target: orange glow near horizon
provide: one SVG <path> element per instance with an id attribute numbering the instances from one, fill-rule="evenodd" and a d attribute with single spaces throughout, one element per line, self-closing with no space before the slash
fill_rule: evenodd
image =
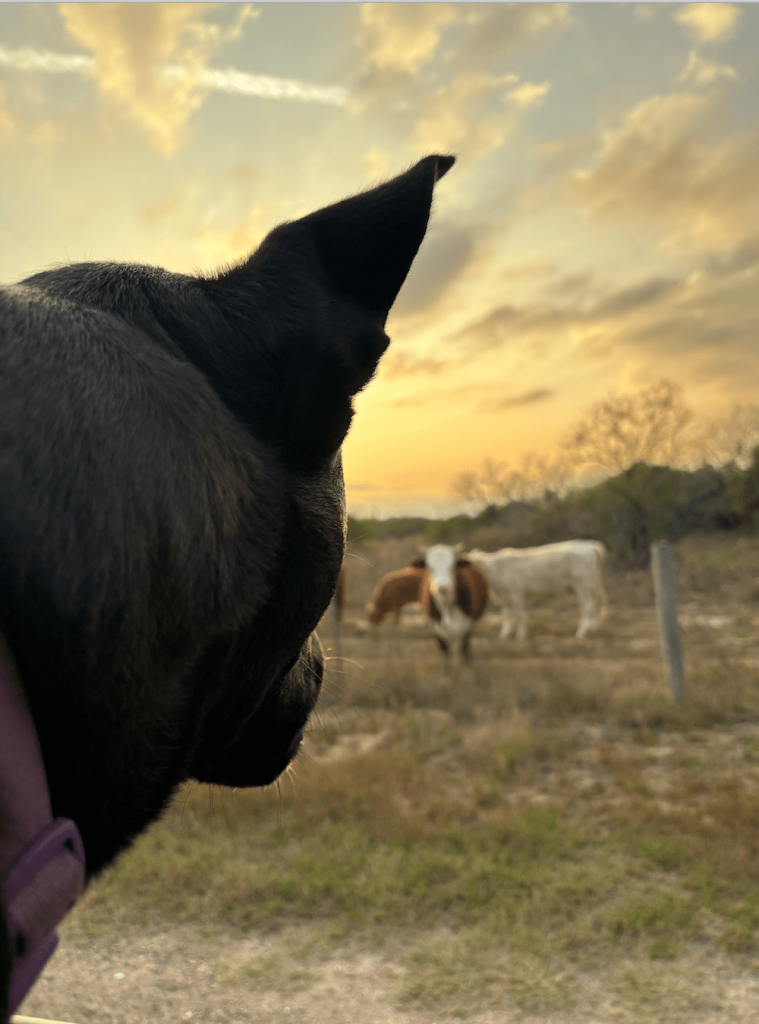
<path id="1" fill-rule="evenodd" d="M 0 204 L 0 280 L 12 281 L 63 260 L 129 259 L 190 273 L 229 262 L 254 248 L 270 228 L 395 174 L 429 151 L 457 153 L 457 165 L 439 184 L 428 236 L 389 319 L 390 346 L 376 378 L 357 400 L 357 415 L 343 451 L 349 502 L 354 511 L 384 514 L 453 508 L 452 480 L 488 459 L 515 464 L 529 451 L 550 455 L 565 432 L 597 399 L 667 378 L 681 384 L 687 402 L 702 420 L 725 415 L 735 403 L 753 403 L 759 370 L 759 196 L 755 184 L 759 136 L 759 102 L 755 87 L 759 6 L 727 4 L 678 5 L 466 4 L 117 4 L 0 4 L 0 157 L 4 186 Z"/>

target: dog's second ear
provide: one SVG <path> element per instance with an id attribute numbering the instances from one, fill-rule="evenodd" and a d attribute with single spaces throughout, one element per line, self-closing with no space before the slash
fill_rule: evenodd
<path id="1" fill-rule="evenodd" d="M 353 412 L 351 398 L 370 380 L 389 341 L 384 331 L 386 317 L 406 277 L 426 231 L 435 183 L 454 164 L 453 156 L 429 156 L 404 173 L 379 186 L 274 229 L 248 261 L 212 282 L 224 307 L 239 311 L 233 387 L 228 380 L 215 381 L 226 399 L 258 435 L 276 442 L 286 461 L 299 471 L 316 468 L 337 451 L 348 429 Z"/>

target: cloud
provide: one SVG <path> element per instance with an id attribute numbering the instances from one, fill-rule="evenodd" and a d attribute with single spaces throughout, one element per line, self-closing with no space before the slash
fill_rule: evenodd
<path id="1" fill-rule="evenodd" d="M 208 262 L 215 266 L 220 263 L 226 264 L 248 255 L 261 243 L 274 224 L 273 210 L 264 204 L 246 209 L 236 217 L 234 227 L 226 228 L 211 220 L 203 226 L 198 235 L 196 244 Z"/>
<path id="2" fill-rule="evenodd" d="M 485 156 L 500 148 L 508 141 L 527 110 L 542 100 L 550 87 L 550 83 L 535 84 L 526 83 L 514 88 L 519 76 L 511 74 L 497 76 L 476 72 L 468 72 L 460 75 L 447 84 L 439 87 L 422 99 L 417 106 L 423 110 L 414 122 L 414 134 L 418 144 L 422 149 L 451 151 L 466 154 L 467 160 Z M 492 101 L 497 101 L 496 112 L 491 114 L 485 112 L 493 107 Z"/>
<path id="3" fill-rule="evenodd" d="M 353 483 L 346 481 L 345 485 L 347 490 L 354 491 L 367 492 L 379 490 L 376 485 L 368 483 Z"/>
<path id="4" fill-rule="evenodd" d="M 412 76 L 433 57 L 445 29 L 460 17 L 456 4 L 438 3 L 363 3 L 360 9 L 360 26 L 358 40 L 362 73 L 368 77 L 394 75 Z"/>
<path id="5" fill-rule="evenodd" d="M 705 256 L 697 270 L 669 278 L 651 277 L 620 288 L 607 288 L 590 301 L 581 294 L 564 303 L 541 298 L 495 308 L 469 323 L 461 332 L 445 340 L 465 346 L 470 363 L 480 354 L 491 360 L 493 349 L 533 352 L 540 349 L 572 353 L 571 362 L 581 364 L 591 360 L 629 381 L 646 381 L 655 366 L 657 374 L 699 386 L 718 406 L 728 394 L 753 398 L 753 382 L 759 372 L 759 349 L 755 343 L 759 332 L 759 233 L 719 257 Z M 486 406 L 495 408 L 503 396 L 486 395 Z"/>
<path id="6" fill-rule="evenodd" d="M 549 139 L 532 147 L 530 154 L 536 161 L 540 169 L 550 174 L 559 174 L 576 165 L 579 159 L 591 159 L 597 146 L 597 138 L 594 132 L 587 132 L 581 135 L 574 135 L 558 139 Z"/>
<path id="7" fill-rule="evenodd" d="M 708 258 L 706 262 L 706 268 L 709 274 L 715 279 L 748 273 L 753 273 L 759 266 L 759 235 L 755 234 L 748 237 L 736 245 L 730 250 Z"/>
<path id="8" fill-rule="evenodd" d="M 511 90 L 506 94 L 506 98 L 511 101 L 519 108 L 527 108 L 541 103 L 547 94 L 551 86 L 551 82 L 545 82 L 540 84 L 527 82 L 516 88 Z"/>
<path id="9" fill-rule="evenodd" d="M 84 64 L 92 58 L 45 56 L 44 62 L 37 61 L 37 70 L 88 70 L 95 75 L 100 93 L 118 106 L 147 131 L 158 151 L 168 156 L 177 148 L 189 117 L 201 106 L 205 93 L 212 90 L 249 96 L 346 106 L 348 93 L 340 87 L 320 86 L 297 80 L 252 74 L 234 69 L 208 69 L 208 58 L 224 44 L 240 37 L 246 21 L 259 16 L 249 3 L 239 7 L 233 26 L 225 29 L 202 19 L 216 4 L 93 4 L 60 4 L 60 10 L 69 34 L 95 54 L 94 64 Z"/>
<path id="10" fill-rule="evenodd" d="M 596 275 L 588 270 L 572 274 L 566 274 L 546 285 L 544 291 L 552 296 L 586 296 L 595 279 Z"/>
<path id="11" fill-rule="evenodd" d="M 425 240 L 423 248 L 411 270 L 398 299 L 393 307 L 393 316 L 407 315 L 431 306 L 445 292 L 471 261 L 474 253 L 477 225 L 472 225 L 467 228 L 435 222 Z"/>
<path id="12" fill-rule="evenodd" d="M 522 4 L 456 3 L 444 4 L 366 3 L 361 5 L 358 41 L 362 75 L 369 82 L 396 77 L 412 78 L 437 56 L 441 56 L 451 69 L 484 72 L 506 55 L 519 51 L 529 41 L 545 32 L 565 30 L 572 22 L 572 5 L 567 3 Z M 455 48 L 439 52 L 447 30 L 455 27 L 458 31 Z"/>
<path id="13" fill-rule="evenodd" d="M 564 279 L 570 286 L 563 291 L 576 294 L 573 301 L 557 303 L 544 298 L 520 305 L 504 304 L 493 309 L 483 317 L 472 322 L 453 336 L 453 340 L 474 344 L 482 350 L 497 348 L 540 336 L 555 336 L 576 327 L 585 327 L 618 322 L 637 314 L 648 307 L 661 305 L 666 299 L 677 299 L 684 287 L 682 281 L 675 279 L 650 278 L 629 286 L 609 291 L 592 301 L 586 299 L 586 286 L 591 280 L 590 275 L 578 275 L 573 279 Z M 561 295 L 563 290 L 559 287 L 554 293 Z"/>
<path id="14" fill-rule="evenodd" d="M 186 122 L 203 100 L 196 81 L 204 70 L 210 53 L 226 38 L 219 26 L 204 23 L 203 16 L 214 7 L 210 4 L 143 4 L 65 3 L 58 6 L 68 33 L 95 55 L 95 76 L 100 94 L 123 111 L 146 130 L 157 150 L 167 156 L 176 149 Z M 185 73 L 178 75 L 161 73 L 166 65 L 181 65 Z M 250 16 L 250 7 L 242 8 Z"/>
<path id="15" fill-rule="evenodd" d="M 460 153 L 462 160 L 472 163 L 504 146 L 527 113 L 544 101 L 552 83 L 524 81 L 501 67 L 494 74 L 490 67 L 549 29 L 565 28 L 571 21 L 571 4 L 397 4 L 362 4 L 358 40 L 360 68 L 348 103 L 351 113 L 373 123 L 388 122 L 410 151 L 443 149 Z"/>
<path id="16" fill-rule="evenodd" d="M 385 379 L 390 380 L 422 375 L 429 376 L 437 376 L 450 366 L 448 361 L 434 357 L 415 355 L 406 351 L 391 351 L 382 362 L 382 373 Z"/>
<path id="17" fill-rule="evenodd" d="M 250 255 L 280 218 L 277 210 L 265 204 L 253 205 L 250 200 L 251 186 L 261 181 L 261 175 L 257 168 L 247 164 L 237 164 L 228 171 L 225 178 L 212 185 L 202 177 L 186 179 L 182 184 L 174 183 L 168 193 L 137 210 L 135 216 L 138 223 L 149 229 L 150 237 L 162 240 L 161 245 L 185 266 L 201 273 L 210 273 Z"/>
<path id="18" fill-rule="evenodd" d="M 692 50 L 684 67 L 677 80 L 683 84 L 698 87 L 711 85 L 720 78 L 737 79 L 737 73 L 731 66 L 717 64 L 701 57 L 697 52 Z"/>
<path id="19" fill-rule="evenodd" d="M 485 315 L 465 326 L 454 334 L 452 340 L 465 343 L 469 347 L 473 346 L 482 351 L 499 348 L 510 343 L 518 344 L 526 338 L 532 339 L 537 335 L 546 335 L 550 336 L 567 327 L 571 320 L 566 310 L 546 302 L 522 305 L 506 304 L 498 306 Z"/>
<path id="20" fill-rule="evenodd" d="M 229 68 L 225 70 L 210 69 L 202 72 L 196 79 L 197 85 L 208 89 L 241 95 L 319 103 L 341 107 L 346 107 L 348 100 L 348 94 L 345 88 L 337 86 L 321 86 L 294 79 L 286 79 L 263 75 L 255 75 Z M 170 74 L 181 77 L 186 75 L 186 68 L 175 66 L 164 69 Z"/>
<path id="21" fill-rule="evenodd" d="M 300 80 L 253 74 L 232 68 L 220 69 L 202 67 L 213 48 L 239 35 L 244 20 L 256 15 L 247 4 L 242 7 L 232 28 L 225 31 L 214 25 L 204 25 L 198 17 L 209 4 L 64 4 L 60 6 L 70 33 L 97 55 L 63 54 L 26 47 L 14 50 L 0 45 L 0 65 L 21 71 L 54 74 L 75 73 L 96 79 L 100 92 L 146 130 L 158 151 L 168 156 L 177 148 L 187 121 L 211 91 L 268 99 L 315 103 L 344 107 L 349 103 L 347 90 L 338 86 L 317 85 Z M 7 114 L 2 122 L 7 131 L 0 130 L 0 139 L 11 134 L 12 122 Z M 160 63 L 167 55 L 179 59 L 180 63 Z M 170 8 L 168 16 L 161 8 Z"/>
<path id="22" fill-rule="evenodd" d="M 253 74 L 232 68 L 222 69 L 209 68 L 194 75 L 194 85 L 203 90 L 224 92 L 238 95 L 319 103 L 344 107 L 348 101 L 347 89 L 337 86 L 320 86 L 300 80 Z M 32 71 L 50 74 L 71 73 L 93 76 L 97 74 L 98 65 L 96 58 L 84 55 L 72 55 L 37 50 L 27 47 L 11 50 L 0 45 L 0 65 L 23 71 Z M 156 69 L 160 76 L 175 81 L 193 78 L 191 67 L 175 64 L 162 66 Z"/>
<path id="23" fill-rule="evenodd" d="M 699 43 L 717 43 L 725 41 L 734 35 L 738 19 L 742 12 L 738 6 L 730 3 L 694 3 L 688 4 L 677 10 L 673 17 L 691 33 Z"/>
<path id="24" fill-rule="evenodd" d="M 598 216 L 633 219 L 645 216 L 676 229 L 670 240 L 691 252 L 735 242 L 757 218 L 756 162 L 759 137 L 757 130 L 742 132 L 713 143 L 699 136 L 708 127 L 716 105 L 712 96 L 680 90 L 667 95 L 650 97 L 626 113 L 617 125 L 604 133 L 595 165 L 574 173 L 568 198 Z"/>
<path id="25" fill-rule="evenodd" d="M 450 62 L 463 69 L 490 69 L 506 56 L 523 50 L 528 43 L 541 35 L 562 33 L 571 25 L 573 20 L 572 5 L 567 3 L 476 3 L 457 5 L 463 25 L 464 35 L 454 54 L 449 55 Z"/>
<path id="26" fill-rule="evenodd" d="M 0 65 L 22 71 L 36 71 L 53 74 L 68 73 L 93 74 L 96 68 L 95 58 L 84 55 L 60 54 L 47 51 L 41 51 L 28 47 L 12 50 L 0 45 Z"/>
<path id="27" fill-rule="evenodd" d="M 515 396 L 509 395 L 484 399 L 479 406 L 479 411 L 488 412 L 497 412 L 522 406 L 533 405 L 547 400 L 555 396 L 556 392 L 552 389 L 540 388 Z"/>
<path id="28" fill-rule="evenodd" d="M 681 289 L 681 282 L 672 279 L 652 278 L 631 286 L 620 289 L 598 302 L 594 307 L 586 312 L 584 318 L 589 322 L 603 320 L 638 311 L 663 299 L 675 297 Z"/>

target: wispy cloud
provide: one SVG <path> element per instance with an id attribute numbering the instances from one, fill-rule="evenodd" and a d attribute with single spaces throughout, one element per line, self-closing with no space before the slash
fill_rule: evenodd
<path id="1" fill-rule="evenodd" d="M 376 485 L 369 483 L 353 483 L 346 481 L 345 485 L 347 490 L 354 491 L 361 491 L 366 492 L 375 491 L 378 489 Z"/>
<path id="2" fill-rule="evenodd" d="M 53 52 L 36 50 L 29 47 L 14 50 L 10 50 L 0 45 L 0 65 L 23 71 L 38 71 L 46 73 L 71 73 L 90 74 L 94 73 L 96 63 L 95 58 L 84 55 L 57 54 Z"/>
<path id="3" fill-rule="evenodd" d="M 726 65 L 719 65 L 701 57 L 697 52 L 691 50 L 686 65 L 678 77 L 678 82 L 696 86 L 707 86 L 721 78 L 736 79 L 738 74 L 735 69 Z"/>
<path id="4" fill-rule="evenodd" d="M 483 399 L 479 407 L 481 411 L 494 412 L 538 403 L 554 397 L 555 393 L 552 389 L 540 388 L 518 395 L 507 395 L 500 397 Z"/>
<path id="5" fill-rule="evenodd" d="M 385 378 L 389 380 L 419 375 L 430 375 L 435 376 L 441 373 L 448 365 L 447 361 L 428 356 L 421 356 L 401 350 L 393 352 L 383 362 L 383 371 Z"/>
<path id="6" fill-rule="evenodd" d="M 295 79 L 288 79 L 262 75 L 256 75 L 229 68 L 224 70 L 208 69 L 200 74 L 197 80 L 199 86 L 212 90 L 248 96 L 309 102 L 345 107 L 348 100 L 347 90 L 339 86 L 319 86 Z M 165 69 L 165 73 L 173 75 L 186 73 L 181 67 L 170 67 Z"/>
<path id="7" fill-rule="evenodd" d="M 347 90 L 339 86 L 320 86 L 299 80 L 252 74 L 232 68 L 222 69 L 207 69 L 196 75 L 188 69 L 180 65 L 168 65 L 161 69 L 164 76 L 175 79 L 192 77 L 193 84 L 202 89 L 271 99 L 318 103 L 342 107 L 347 106 L 348 96 Z M 96 58 L 85 55 L 65 54 L 36 50 L 28 47 L 12 50 L 0 45 L 0 65 L 22 71 L 31 71 L 52 74 L 75 73 L 92 76 L 96 70 Z"/>

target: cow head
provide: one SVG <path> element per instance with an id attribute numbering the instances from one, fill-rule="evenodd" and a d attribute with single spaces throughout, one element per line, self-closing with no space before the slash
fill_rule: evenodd
<path id="1" fill-rule="evenodd" d="M 438 609 L 441 613 L 453 608 L 456 602 L 456 568 L 460 553 L 463 549 L 463 544 L 459 543 L 455 546 L 439 544 L 426 548 L 424 554 L 424 562 L 429 574 L 429 584 L 430 594 Z"/>

